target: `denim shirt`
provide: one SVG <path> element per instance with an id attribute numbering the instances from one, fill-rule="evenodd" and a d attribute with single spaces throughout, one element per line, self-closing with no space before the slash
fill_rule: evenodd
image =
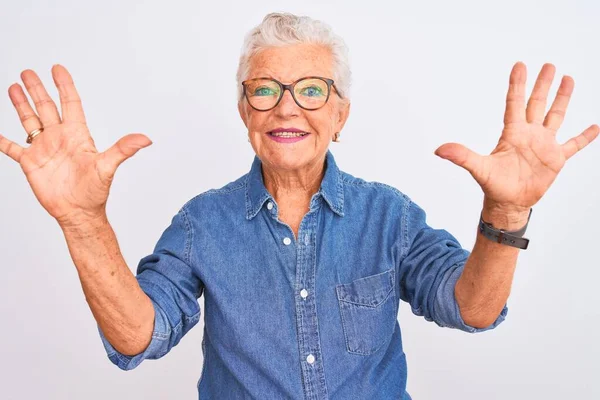
<path id="1" fill-rule="evenodd" d="M 400 300 L 407 302 L 413 313 L 439 325 L 469 332 L 479 332 L 493 328 L 503 321 L 507 312 L 506 306 L 493 324 L 480 330 L 469 326 L 462 320 L 454 295 L 455 284 L 470 253 L 448 232 L 427 226 L 425 212 L 399 190 L 381 183 L 364 181 L 338 169 L 332 153 L 327 151 L 325 171 L 319 191 L 313 195 L 296 237 L 289 225 L 278 219 L 278 205 L 263 183 L 260 158 L 255 157 L 249 173 L 219 189 L 209 190 L 188 201 L 173 218 L 150 255 L 142 258 L 137 267 L 137 280 L 155 308 L 154 330 L 150 344 L 144 352 L 128 357 L 115 350 L 97 327 L 109 359 L 122 370 L 132 370 L 145 359 L 157 359 L 167 354 L 200 319 L 199 297 L 204 293 L 203 369 L 197 386 L 200 399 L 411 399 L 406 391 L 407 367 L 397 315 Z"/>

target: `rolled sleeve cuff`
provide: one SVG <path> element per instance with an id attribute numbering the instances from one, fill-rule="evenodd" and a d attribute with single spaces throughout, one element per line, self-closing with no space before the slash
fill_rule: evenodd
<path id="1" fill-rule="evenodd" d="M 151 341 L 146 350 L 136 355 L 132 356 L 125 355 L 117 351 L 106 338 L 98 325 L 99 334 L 106 351 L 107 355 L 111 362 L 123 370 L 130 370 L 135 368 L 145 359 L 158 359 L 167 353 L 171 331 L 166 315 L 162 309 L 152 300 L 155 312 L 154 328 Z"/>
<path id="2" fill-rule="evenodd" d="M 464 264 L 450 269 L 446 272 L 439 287 L 436 300 L 436 315 L 435 322 L 440 326 L 453 328 L 472 333 L 477 333 L 493 329 L 505 320 L 508 310 L 506 303 L 500 314 L 494 322 L 488 326 L 483 328 L 477 328 L 466 324 L 461 316 L 458 304 L 455 297 L 455 287 L 458 280 L 462 273 Z"/>

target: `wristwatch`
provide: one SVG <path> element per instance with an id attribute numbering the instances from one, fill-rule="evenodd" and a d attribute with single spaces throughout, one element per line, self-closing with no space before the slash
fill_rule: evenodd
<path id="1" fill-rule="evenodd" d="M 523 237 L 529 222 L 532 211 L 532 207 L 529 213 L 527 222 L 524 227 L 516 231 L 506 231 L 501 229 L 497 229 L 491 224 L 483 221 L 482 213 L 480 217 L 479 230 L 481 234 L 489 239 L 498 243 L 522 249 L 527 249 L 529 243 L 529 239 Z"/>

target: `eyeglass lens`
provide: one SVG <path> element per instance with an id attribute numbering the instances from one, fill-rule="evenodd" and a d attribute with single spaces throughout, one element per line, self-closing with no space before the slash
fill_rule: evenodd
<path id="1" fill-rule="evenodd" d="M 246 84 L 246 95 L 249 102 L 254 108 L 261 110 L 267 110 L 273 108 L 277 103 L 282 95 L 282 89 L 277 82 L 269 79 L 258 79 L 250 81 Z M 294 97 L 301 107 L 308 109 L 318 109 L 326 103 L 328 96 L 328 87 L 327 82 L 317 78 L 309 78 L 298 81 L 294 87 Z"/>

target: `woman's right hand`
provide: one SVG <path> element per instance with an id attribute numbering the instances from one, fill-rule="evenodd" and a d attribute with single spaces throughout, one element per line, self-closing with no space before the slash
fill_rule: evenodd
<path id="1" fill-rule="evenodd" d="M 70 74 L 63 66 L 55 65 L 52 69 L 52 76 L 60 96 L 62 118 L 35 71 L 26 70 L 21 73 L 22 80 L 35 105 L 38 115 L 32 108 L 20 85 L 15 83 L 8 88 L 9 96 L 27 133 L 43 127 L 43 131 L 35 137 L 30 147 L 24 148 L 0 135 L 0 151 L 19 163 L 37 199 L 48 212 L 62 227 L 75 226 L 105 216 L 105 208 L 111 184 L 117 168 L 124 161 L 132 156 L 140 149 L 152 144 L 151 140 L 143 134 L 132 134 L 124 136 L 105 152 L 99 154 L 87 126 L 81 102 Z"/>

